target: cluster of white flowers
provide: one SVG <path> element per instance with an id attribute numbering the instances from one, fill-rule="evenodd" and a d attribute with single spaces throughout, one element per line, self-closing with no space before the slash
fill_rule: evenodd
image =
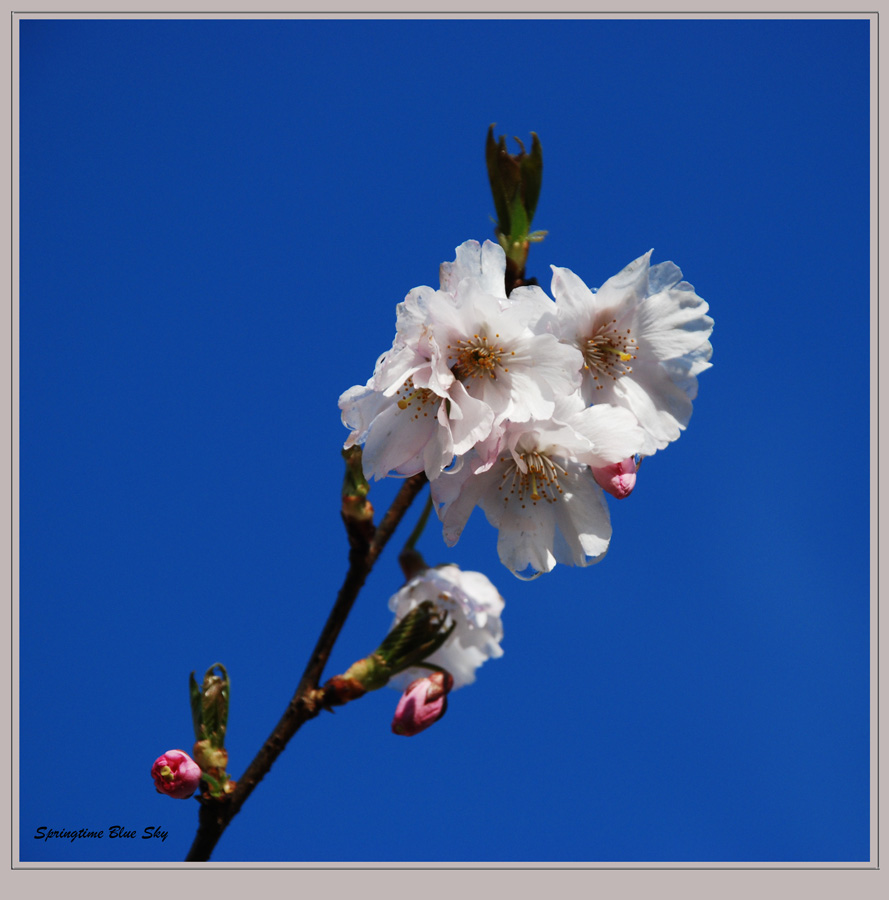
<path id="1" fill-rule="evenodd" d="M 343 422 L 351 431 L 345 447 L 362 444 L 364 473 L 369 479 L 426 473 L 447 544 L 456 543 L 474 506 L 480 506 L 498 531 L 498 551 L 502 562 L 518 577 L 533 578 L 560 563 L 584 566 L 602 559 L 610 543 L 611 523 L 602 488 L 619 497 L 628 494 L 636 460 L 666 447 L 688 424 L 697 390 L 697 375 L 710 366 L 712 322 L 706 305 L 672 262 L 651 266 L 646 253 L 593 292 L 569 269 L 553 267 L 552 300 L 539 286 L 522 286 L 505 295 L 505 252 L 495 243 L 469 241 L 457 248 L 455 261 L 441 265 L 439 290 L 424 286 L 413 289 L 398 307 L 394 344 L 378 360 L 371 380 L 344 393 L 339 401 Z"/>

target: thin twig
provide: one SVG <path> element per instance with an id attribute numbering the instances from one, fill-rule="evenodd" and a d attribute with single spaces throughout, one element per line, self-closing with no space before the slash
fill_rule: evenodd
<path id="1" fill-rule="evenodd" d="M 372 531 L 352 528 L 347 520 L 350 541 L 349 568 L 336 600 L 297 688 L 285 712 L 264 744 L 237 783 L 232 794 L 216 799 L 201 800 L 198 831 L 185 861 L 207 861 L 225 829 L 302 724 L 318 715 L 324 707 L 323 692 L 318 690 L 320 679 L 335 642 L 367 577 L 392 534 L 411 504 L 426 482 L 426 475 L 421 473 L 406 480 L 380 524 Z"/>
<path id="2" fill-rule="evenodd" d="M 413 550 L 427 523 L 428 519 L 433 507 L 433 501 L 430 493 L 421 515 L 416 525 L 404 546 L 404 550 Z"/>

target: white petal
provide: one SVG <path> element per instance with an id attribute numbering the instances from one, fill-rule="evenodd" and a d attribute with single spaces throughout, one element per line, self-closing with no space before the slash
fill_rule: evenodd
<path id="1" fill-rule="evenodd" d="M 687 393 L 673 382 L 666 371 L 655 363 L 640 364 L 641 360 L 636 359 L 632 375 L 624 376 L 613 383 L 611 391 L 619 404 L 626 407 L 635 414 L 642 428 L 650 435 L 658 449 L 664 449 L 668 443 L 678 438 L 690 419 L 692 411 L 692 403 Z M 641 451 L 649 456 L 651 449 Z M 608 395 L 607 387 L 602 393 Z"/>
<path id="2" fill-rule="evenodd" d="M 578 452 L 575 457 L 590 466 L 599 467 L 624 460 L 638 452 L 643 444 L 645 435 L 634 414 L 628 409 L 604 403 L 599 403 L 577 414 L 571 421 L 574 428 L 591 442 L 592 448 L 589 453 Z"/>
<path id="3" fill-rule="evenodd" d="M 649 262 L 652 250 L 650 250 L 629 264 L 617 274 L 608 279 L 596 293 L 596 300 L 597 306 L 600 310 L 615 307 L 619 309 L 632 302 L 637 302 L 646 296 L 649 292 Z"/>
<path id="4" fill-rule="evenodd" d="M 586 566 L 600 561 L 607 551 L 612 533 L 608 508 L 603 492 L 587 468 L 563 478 L 565 493 L 552 507 L 558 530 L 554 549 L 558 562 L 569 565 Z"/>
<path id="5" fill-rule="evenodd" d="M 371 384 L 375 389 L 381 391 L 390 397 L 396 393 L 408 378 L 412 378 L 415 374 L 431 365 L 428 357 L 417 352 L 414 346 L 398 345 L 379 358 Z"/>
<path id="6" fill-rule="evenodd" d="M 466 453 L 475 445 L 489 436 L 493 427 L 494 415 L 489 405 L 469 395 L 462 383 L 455 381 L 449 393 L 449 402 L 442 405 L 441 416 L 446 414 L 452 437 L 454 453 L 460 455 Z"/>
<path id="7" fill-rule="evenodd" d="M 524 509 L 520 502 L 510 502 L 505 510 L 497 510 L 501 513 L 497 547 L 501 562 L 517 576 L 525 580 L 531 580 L 543 573 L 551 571 L 557 561 L 552 551 L 555 527 L 554 517 L 550 505 L 544 504 L 536 506 L 526 502 Z M 483 507 L 488 515 L 488 507 L 483 502 Z"/>
<path id="8" fill-rule="evenodd" d="M 597 306 L 594 294 L 581 278 L 569 269 L 551 266 L 553 273 L 551 288 L 556 303 L 560 311 L 577 316 L 585 316 Z"/>
<path id="9" fill-rule="evenodd" d="M 686 393 L 690 400 L 694 400 L 698 391 L 697 375 L 711 367 L 709 360 L 712 354 L 712 345 L 708 342 L 695 351 L 675 360 L 668 360 L 661 363 L 661 367 L 669 374 L 671 380 Z"/>
<path id="10" fill-rule="evenodd" d="M 504 251 L 500 246 L 487 240 L 482 246 L 476 241 L 468 241 L 456 248 L 456 257 L 454 262 L 441 263 L 440 272 L 441 290 L 454 293 L 463 279 L 471 279 L 486 293 L 498 298 L 506 299 L 505 286 L 505 272 L 506 264 Z"/>
<path id="11" fill-rule="evenodd" d="M 663 290 L 667 290 L 679 284 L 682 279 L 682 271 L 671 261 L 667 261 L 649 267 L 649 290 L 652 295 Z"/>
<path id="12" fill-rule="evenodd" d="M 394 472 L 404 475 L 415 474 L 423 470 L 423 465 L 417 465 L 427 444 L 436 437 L 440 427 L 436 418 L 437 408 L 431 404 L 423 404 L 431 407 L 426 415 L 419 414 L 414 404 L 401 411 L 393 397 L 387 407 L 374 419 L 366 439 L 362 458 L 365 476 L 379 480 Z"/>
<path id="13" fill-rule="evenodd" d="M 427 318 L 427 309 L 430 298 L 437 293 L 434 288 L 424 285 L 412 289 L 406 296 L 404 301 L 396 305 L 396 332 L 404 340 L 410 340 L 414 338 L 417 332 L 421 330 Z"/>
<path id="14" fill-rule="evenodd" d="M 391 404 L 391 400 L 369 386 L 356 385 L 343 393 L 340 397 L 338 403 L 341 413 L 341 418 L 344 425 L 352 430 L 350 435 L 345 445 L 346 450 L 353 445 L 363 443 L 374 419 L 385 408 Z"/>
<path id="15" fill-rule="evenodd" d="M 448 547 L 454 546 L 458 541 L 473 509 L 489 485 L 491 476 L 488 472 L 478 475 L 473 473 L 471 466 L 464 464 L 459 471 L 452 473 L 443 473 L 430 485 L 433 502 L 443 525 L 443 538 Z"/>
<path id="16" fill-rule="evenodd" d="M 548 327 L 539 327 L 539 323 L 547 317 L 556 317 L 556 305 L 539 285 L 524 285 L 516 288 L 509 294 L 508 306 L 519 310 L 523 320 L 530 329 L 536 333 L 545 333 L 553 331 Z"/>
<path id="17" fill-rule="evenodd" d="M 653 357 L 659 360 L 673 359 L 698 350 L 709 339 L 713 326 L 713 319 L 706 315 L 708 304 L 693 291 L 671 290 L 660 292 L 649 297 L 641 304 L 637 314 L 639 333 L 637 338 L 641 349 L 650 348 Z"/>

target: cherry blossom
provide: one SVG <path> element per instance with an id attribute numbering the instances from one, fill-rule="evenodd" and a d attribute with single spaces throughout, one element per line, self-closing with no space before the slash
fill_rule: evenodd
<path id="1" fill-rule="evenodd" d="M 677 439 L 688 424 L 697 392 L 697 375 L 710 367 L 712 320 L 707 314 L 708 305 L 682 277 L 681 270 L 670 261 L 650 267 L 650 250 L 609 280 L 595 293 L 571 270 L 553 266 L 552 290 L 557 306 L 553 330 L 564 341 L 580 350 L 584 359 L 582 393 L 587 403 L 607 403 L 626 407 L 634 413 L 648 436 L 639 453 L 648 456 Z"/>
<path id="2" fill-rule="evenodd" d="M 606 554 L 612 533 L 607 503 L 590 467 L 601 467 L 632 455 L 644 436 L 632 414 L 625 409 L 603 405 L 578 409 L 579 399 L 562 401 L 558 414 L 563 419 L 509 424 L 496 444 L 478 447 L 459 472 L 444 474 L 432 484 L 432 496 L 443 525 L 443 537 L 450 547 L 457 542 L 473 509 L 480 505 L 491 525 L 498 529 L 498 553 L 502 563 L 520 578 L 531 579 L 559 564 L 586 566 L 599 561 Z"/>
<path id="3" fill-rule="evenodd" d="M 422 471 L 433 481 L 451 462 L 494 434 L 504 422 L 546 418 L 553 413 L 557 399 L 577 391 L 581 381 L 582 355 L 577 349 L 534 327 L 556 308 L 539 289 L 522 291 L 516 302 L 506 303 L 504 288 L 492 295 L 496 271 L 502 284 L 505 260 L 502 249 L 491 244 L 478 252 L 478 267 L 470 264 L 476 249 L 462 244 L 452 267 L 443 266 L 442 282 L 453 290 L 414 289 L 397 308 L 396 335 L 391 348 L 379 358 L 372 378 L 364 385 L 351 388 L 340 397 L 343 423 L 352 430 L 345 446 L 364 444 L 364 475 L 379 479 L 391 474 L 410 475 Z"/>
<path id="4" fill-rule="evenodd" d="M 441 610 L 447 614 L 449 622 L 456 626 L 444 644 L 425 661 L 446 670 L 454 679 L 454 689 L 470 684 L 475 681 L 476 671 L 486 660 L 502 656 L 500 642 L 504 634 L 500 618 L 505 603 L 498 591 L 486 576 L 479 572 L 463 571 L 456 565 L 446 565 L 425 570 L 413 578 L 390 599 L 389 606 L 398 621 L 423 601 L 430 600 Z M 401 687 L 426 673 L 420 668 L 414 666 L 389 681 L 394 686 Z"/>

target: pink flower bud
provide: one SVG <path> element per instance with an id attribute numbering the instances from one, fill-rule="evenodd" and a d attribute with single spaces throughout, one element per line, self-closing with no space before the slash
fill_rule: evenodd
<path id="1" fill-rule="evenodd" d="M 418 679 L 409 685 L 400 699 L 391 725 L 393 733 L 406 736 L 416 735 L 438 721 L 447 710 L 447 694 L 453 686 L 453 678 L 448 672 L 434 672 L 429 676 Z"/>
<path id="2" fill-rule="evenodd" d="M 201 770 L 197 763 L 187 754 L 180 750 L 174 749 L 167 752 L 155 760 L 151 771 L 157 791 L 177 799 L 188 799 L 198 787 L 201 779 Z"/>
<path id="3" fill-rule="evenodd" d="M 592 468 L 593 475 L 597 483 L 607 492 L 618 499 L 624 499 L 632 493 L 636 480 L 637 465 L 634 457 L 629 457 L 621 462 L 599 468 Z"/>

